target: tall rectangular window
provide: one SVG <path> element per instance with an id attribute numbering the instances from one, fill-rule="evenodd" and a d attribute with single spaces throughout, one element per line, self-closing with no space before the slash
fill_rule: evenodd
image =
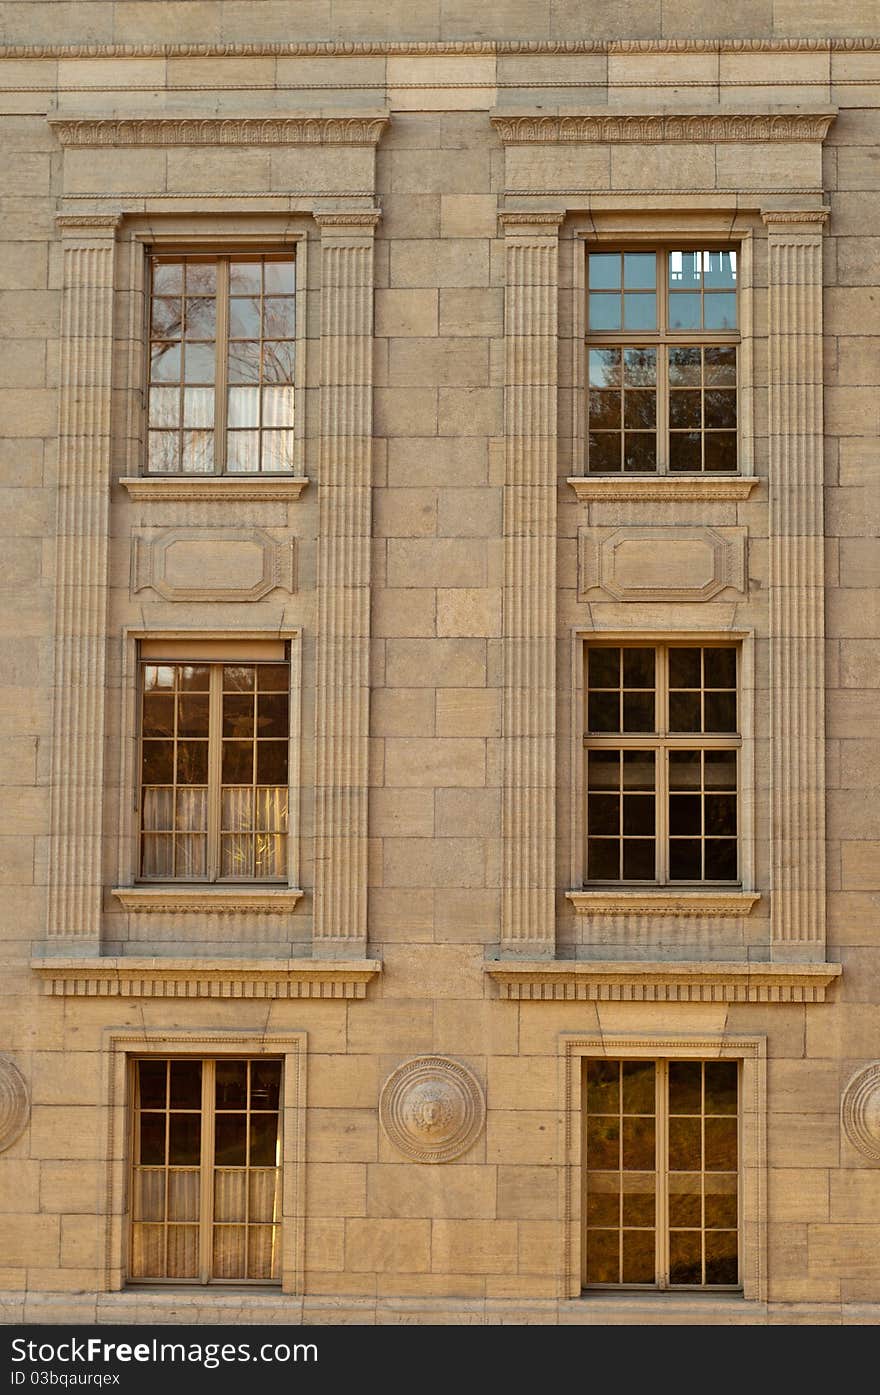
<path id="1" fill-rule="evenodd" d="M 739 1284 L 739 1073 L 737 1061 L 602 1059 L 586 1060 L 584 1087 L 584 1280 L 586 1287 L 627 1285 L 660 1288 L 733 1288 Z"/>
<path id="2" fill-rule="evenodd" d="M 589 251 L 587 255 L 587 358 L 588 472 L 593 473 L 731 474 L 738 470 L 737 425 L 737 253 L 735 249 L 690 249 Z"/>
<path id="3" fill-rule="evenodd" d="M 213 882 L 286 881 L 289 796 L 290 668 L 279 642 L 276 661 L 188 662 L 141 655 L 141 846 L 140 875 L 143 880 Z M 161 640 L 143 647 L 163 649 Z"/>
<path id="4" fill-rule="evenodd" d="M 241 254 L 224 256 L 161 254 L 151 258 L 149 326 L 150 331 L 147 472 L 151 474 L 220 474 L 291 473 L 294 469 L 295 263 L 292 253 Z"/>
<path id="5" fill-rule="evenodd" d="M 732 645 L 667 644 L 655 646 L 591 643 L 587 648 L 585 735 L 587 859 L 588 883 L 735 883 L 738 879 L 738 771 L 740 740 L 738 728 L 738 649 Z"/>
<path id="6" fill-rule="evenodd" d="M 279 1132 L 282 1062 L 274 1059 L 165 1059 L 154 1057 L 134 1062 L 132 1129 L 131 1209 L 129 1274 L 133 1280 L 169 1280 L 197 1282 L 274 1281 L 280 1277 L 281 1164 Z"/>

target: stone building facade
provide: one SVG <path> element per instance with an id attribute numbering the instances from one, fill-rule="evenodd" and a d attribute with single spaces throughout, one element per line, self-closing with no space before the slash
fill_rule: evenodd
<path id="1" fill-rule="evenodd" d="M 0 1030 L 0 1307 L 6 1321 L 875 1322 L 880 1316 L 880 990 L 878 971 L 877 634 L 880 43 L 874 5 L 753 0 L 725 15 L 696 3 L 520 4 L 394 3 L 169 3 L 6 4 L 0 65 L 2 389 L 2 963 Z"/>

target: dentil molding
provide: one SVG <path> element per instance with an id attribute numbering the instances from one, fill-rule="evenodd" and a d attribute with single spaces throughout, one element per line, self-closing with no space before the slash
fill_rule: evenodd
<path id="1" fill-rule="evenodd" d="M 354 42 L 343 40 L 237 43 L 177 43 L 0 45 L 0 58 L 46 59 L 151 57 L 168 58 L 191 57 L 338 57 L 448 55 L 503 56 L 557 55 L 561 56 L 627 54 L 773 53 L 880 52 L 880 39 L 874 37 L 792 38 L 753 38 L 525 40 L 368 40 Z"/>
<path id="2" fill-rule="evenodd" d="M 24 1077 L 13 1061 L 3 1055 L 0 1059 L 0 1153 L 11 1146 L 20 1136 L 27 1124 L 30 1110 L 30 1105 L 27 1087 Z"/>
<path id="3" fill-rule="evenodd" d="M 778 1002 L 793 1003 L 824 1002 L 827 988 L 841 975 L 840 964 L 787 964 L 692 961 L 572 961 L 542 962 L 508 961 L 484 963 L 484 973 L 496 983 L 500 999 L 520 1001 L 704 1002 Z"/>
<path id="4" fill-rule="evenodd" d="M 203 476 L 162 476 L 122 477 L 119 482 L 133 500 L 140 502 L 287 502 L 297 499 L 310 482 L 307 476 Z"/>
<path id="5" fill-rule="evenodd" d="M 380 1095 L 379 1115 L 382 1128 L 390 1142 L 405 1156 L 416 1162 L 437 1163 L 449 1161 L 465 1152 L 481 1132 L 485 1121 L 485 1101 L 481 1085 L 471 1071 L 455 1060 L 442 1056 L 427 1056 L 409 1060 L 398 1067 L 387 1079 Z"/>
<path id="6" fill-rule="evenodd" d="M 723 478 L 659 476 L 649 478 L 620 475 L 619 477 L 581 476 L 567 478 L 567 483 L 572 489 L 580 502 L 610 502 L 629 501 L 671 502 L 690 501 L 703 502 L 724 500 L 735 501 L 747 499 L 760 482 L 755 476 L 727 477 Z"/>
<path id="7" fill-rule="evenodd" d="M 875 1061 L 860 1069 L 850 1080 L 843 1093 L 841 1107 L 841 1124 L 844 1135 L 852 1146 L 867 1159 L 873 1162 L 880 1162 L 880 1061 Z"/>
<path id="8" fill-rule="evenodd" d="M 382 971 L 381 960 L 317 962 L 310 960 L 227 960 L 132 958 L 56 958 L 31 960 L 31 968 L 40 981 L 45 996 L 243 999 L 364 999 L 368 982 Z"/>

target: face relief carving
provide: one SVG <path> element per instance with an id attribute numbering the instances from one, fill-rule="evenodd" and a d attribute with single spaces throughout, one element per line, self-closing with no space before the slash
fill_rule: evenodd
<path id="1" fill-rule="evenodd" d="M 380 1118 L 383 1129 L 390 1142 L 404 1155 L 417 1162 L 443 1162 L 459 1156 L 474 1142 L 483 1126 L 485 1115 L 485 1104 L 481 1087 L 470 1071 L 453 1059 L 442 1057 L 423 1057 L 406 1062 L 395 1070 L 385 1083 L 380 1098 Z"/>

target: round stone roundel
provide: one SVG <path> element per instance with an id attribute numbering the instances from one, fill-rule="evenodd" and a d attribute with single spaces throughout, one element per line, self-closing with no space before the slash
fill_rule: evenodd
<path id="1" fill-rule="evenodd" d="M 864 1156 L 873 1161 L 880 1161 L 880 1060 L 861 1068 L 849 1081 L 843 1093 L 841 1112 L 843 1130 L 850 1143 Z"/>
<path id="2" fill-rule="evenodd" d="M 379 1110 L 381 1125 L 390 1142 L 405 1156 L 414 1161 L 428 1163 L 446 1162 L 459 1156 L 469 1148 L 483 1128 L 485 1117 L 485 1101 L 481 1086 L 470 1070 L 451 1058 L 438 1056 L 426 1056 L 409 1060 L 398 1067 L 387 1079 L 380 1095 Z"/>
<path id="3" fill-rule="evenodd" d="M 29 1102 L 27 1088 L 24 1078 L 16 1065 L 6 1057 L 0 1057 L 0 1151 L 4 1150 L 16 1141 L 26 1126 L 29 1112 Z"/>

